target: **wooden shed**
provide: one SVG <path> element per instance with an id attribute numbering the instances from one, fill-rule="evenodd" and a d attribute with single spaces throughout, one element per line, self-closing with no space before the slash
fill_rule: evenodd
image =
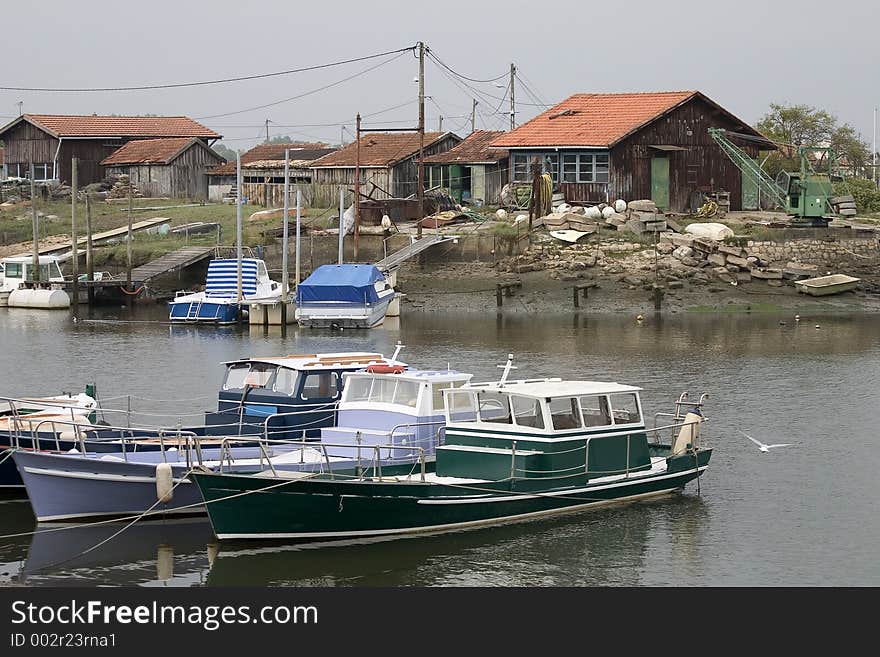
<path id="1" fill-rule="evenodd" d="M 36 180 L 56 180 L 71 183 L 71 158 L 78 157 L 78 181 L 81 186 L 100 181 L 106 177 L 102 162 L 122 146 L 133 140 L 179 137 L 200 139 L 208 147 L 222 136 L 186 116 L 164 117 L 134 116 L 87 116 L 23 114 L 0 129 L 0 140 L 5 141 L 8 175 L 27 177 L 31 162 L 35 167 Z"/>
<path id="2" fill-rule="evenodd" d="M 145 196 L 196 199 L 208 199 L 208 187 L 207 170 L 223 163 L 225 159 L 197 138 L 166 138 L 130 141 L 101 162 L 109 177 L 129 174 L 131 183 Z"/>
<path id="3" fill-rule="evenodd" d="M 367 133 L 360 137 L 360 159 L 362 192 L 375 199 L 394 198 L 405 198 L 418 192 L 418 172 L 419 134 L 415 132 L 396 132 L 392 133 Z M 315 205 L 329 207 L 338 203 L 340 186 L 347 191 L 353 188 L 355 180 L 355 167 L 357 159 L 357 141 L 319 159 L 312 163 L 312 185 Z M 450 132 L 426 132 L 424 136 L 424 155 L 427 156 L 447 151 L 461 142 L 461 138 Z M 427 187 L 427 172 L 424 181 Z"/>
<path id="4" fill-rule="evenodd" d="M 487 204 L 499 204 L 501 190 L 507 179 L 509 154 L 507 149 L 494 148 L 489 145 L 503 135 L 504 131 L 485 131 L 479 130 L 474 132 L 450 150 L 425 158 L 425 164 L 430 167 L 427 174 L 428 186 L 432 188 L 440 188 L 446 191 L 460 203 Z"/>
<path id="5" fill-rule="evenodd" d="M 285 151 L 289 149 L 289 169 L 291 185 L 302 192 L 305 204 L 312 204 L 311 180 L 312 176 L 311 164 L 316 160 L 337 150 L 325 143 L 300 143 L 267 143 L 258 145 L 241 155 L 242 171 L 242 194 L 249 202 L 270 207 L 279 207 L 283 204 L 284 163 Z M 213 201 L 222 201 L 224 197 L 231 194 L 236 184 L 236 161 L 231 161 L 209 171 L 209 198 Z"/>
<path id="6" fill-rule="evenodd" d="M 677 212 L 692 212 L 701 203 L 704 193 L 729 192 L 731 210 L 757 209 L 757 189 L 741 177 L 741 173 L 709 136 L 707 128 L 714 127 L 762 138 L 753 128 L 698 91 L 612 94 L 576 94 L 492 142 L 492 146 L 510 149 L 510 182 L 527 184 L 531 179 L 531 163 L 536 156 L 542 169 L 551 173 L 556 188 L 563 193 L 567 201 L 575 203 L 606 202 L 616 200 L 653 199 L 661 209 Z M 752 157 L 757 157 L 759 149 L 773 148 L 772 144 L 749 141 L 741 145 Z"/>

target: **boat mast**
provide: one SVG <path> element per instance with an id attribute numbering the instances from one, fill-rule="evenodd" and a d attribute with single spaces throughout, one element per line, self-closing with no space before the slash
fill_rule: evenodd
<path id="1" fill-rule="evenodd" d="M 241 211 L 242 199 L 242 189 L 241 156 L 238 151 L 236 164 L 237 174 L 236 231 L 236 238 L 237 276 L 237 298 L 238 304 L 241 304 L 243 296 L 242 293 L 242 215 Z"/>

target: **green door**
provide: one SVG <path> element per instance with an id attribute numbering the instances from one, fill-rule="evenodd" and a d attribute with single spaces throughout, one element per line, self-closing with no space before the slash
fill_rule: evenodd
<path id="1" fill-rule="evenodd" d="M 742 210 L 757 210 L 759 201 L 758 194 L 758 185 L 747 175 L 741 173 L 742 201 Z M 760 165 L 755 161 L 756 166 Z"/>
<path id="2" fill-rule="evenodd" d="M 461 165 L 449 165 L 449 185 L 450 195 L 460 204 L 462 200 L 462 189 L 463 191 L 462 179 L 463 169 Z"/>
<path id="3" fill-rule="evenodd" d="M 658 208 L 665 210 L 669 209 L 669 162 L 668 158 L 662 157 L 657 157 L 651 159 L 651 198 Z"/>

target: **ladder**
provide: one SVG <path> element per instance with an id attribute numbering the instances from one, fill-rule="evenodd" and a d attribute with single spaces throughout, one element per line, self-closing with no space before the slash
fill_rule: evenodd
<path id="1" fill-rule="evenodd" d="M 787 200 L 785 192 L 776 183 L 748 154 L 737 146 L 726 137 L 727 130 L 716 128 L 709 128 L 707 132 L 743 174 L 747 176 L 759 189 L 770 197 L 780 208 L 787 209 Z"/>
<path id="2" fill-rule="evenodd" d="M 192 320 L 196 321 L 198 320 L 202 302 L 198 301 L 199 302 L 191 302 L 187 311 L 185 319 L 188 321 Z"/>

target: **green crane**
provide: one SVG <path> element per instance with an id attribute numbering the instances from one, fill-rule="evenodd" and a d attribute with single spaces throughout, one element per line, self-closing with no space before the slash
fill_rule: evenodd
<path id="1" fill-rule="evenodd" d="M 799 147 L 797 152 L 800 159 L 800 171 L 796 172 L 783 171 L 774 179 L 761 168 L 749 155 L 730 140 L 728 136 L 767 143 L 755 136 L 731 132 L 717 128 L 709 128 L 708 132 L 712 138 L 743 174 L 750 180 L 779 207 L 785 210 L 795 221 L 825 225 L 828 219 L 836 216 L 830 201 L 833 195 L 833 171 L 835 164 L 835 157 L 832 149 L 823 147 Z M 827 166 L 826 170 L 816 172 L 808 156 L 811 153 Z"/>

